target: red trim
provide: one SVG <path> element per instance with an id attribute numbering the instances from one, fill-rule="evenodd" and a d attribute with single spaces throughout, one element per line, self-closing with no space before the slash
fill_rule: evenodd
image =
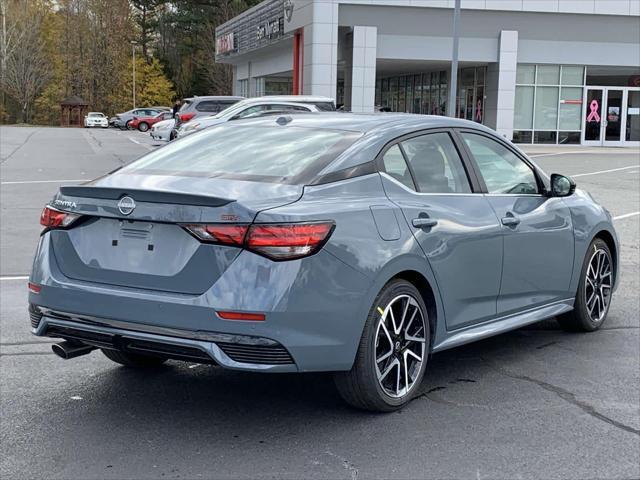
<path id="1" fill-rule="evenodd" d="M 32 293 L 39 294 L 41 290 L 41 286 L 30 282 L 28 282 L 28 288 Z"/>

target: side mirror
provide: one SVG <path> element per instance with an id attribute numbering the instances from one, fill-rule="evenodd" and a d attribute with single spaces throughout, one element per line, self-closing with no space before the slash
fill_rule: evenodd
<path id="1" fill-rule="evenodd" d="M 555 197 L 564 197 L 572 195 L 575 191 L 576 187 L 576 183 L 569 177 L 559 174 L 551 174 L 551 189 L 550 196 Z"/>

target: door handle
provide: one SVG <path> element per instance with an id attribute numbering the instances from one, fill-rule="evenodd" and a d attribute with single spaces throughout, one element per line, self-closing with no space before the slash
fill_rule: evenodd
<path id="1" fill-rule="evenodd" d="M 510 214 L 509 214 L 501 219 L 501 223 L 505 226 L 511 226 L 515 227 L 516 226 L 520 223 L 520 219 Z"/>
<path id="2" fill-rule="evenodd" d="M 417 228 L 430 228 L 436 226 L 439 220 L 427 217 L 420 217 L 418 218 L 414 218 L 412 221 L 412 225 Z"/>

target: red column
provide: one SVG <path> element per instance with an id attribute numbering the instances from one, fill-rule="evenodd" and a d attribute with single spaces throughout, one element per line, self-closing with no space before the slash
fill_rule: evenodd
<path id="1" fill-rule="evenodd" d="M 300 53 L 301 35 L 299 31 L 294 32 L 293 55 L 293 95 L 299 95 L 300 93 Z"/>

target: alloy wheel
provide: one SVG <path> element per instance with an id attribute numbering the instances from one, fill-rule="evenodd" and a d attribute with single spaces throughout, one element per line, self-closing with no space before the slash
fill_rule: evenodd
<path id="1" fill-rule="evenodd" d="M 611 296 L 612 286 L 612 274 L 611 259 L 608 253 L 603 249 L 596 249 L 590 259 L 586 274 L 584 294 L 587 311 L 591 320 L 597 323 L 603 320 L 606 314 Z"/>
<path id="2" fill-rule="evenodd" d="M 376 330 L 375 363 L 378 383 L 385 393 L 391 397 L 398 398 L 405 396 L 413 389 L 420 374 L 426 351 L 426 322 L 425 315 L 416 300 L 411 295 L 403 294 L 392 299 L 384 310 L 378 306 L 380 316 Z"/>

